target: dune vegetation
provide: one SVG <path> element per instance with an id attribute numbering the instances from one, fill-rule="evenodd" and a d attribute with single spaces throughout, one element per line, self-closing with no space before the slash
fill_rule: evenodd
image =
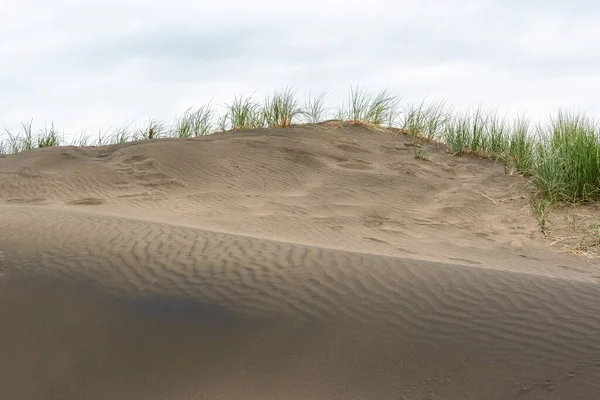
<path id="1" fill-rule="evenodd" d="M 143 128 L 133 129 L 129 126 L 120 127 L 111 132 L 100 132 L 94 139 L 81 133 L 68 144 L 52 124 L 34 133 L 32 121 L 22 123 L 21 130 L 17 133 L 6 130 L 0 141 L 0 154 L 18 153 L 42 147 L 66 145 L 99 146 L 137 140 L 149 140 L 163 138 L 188 138 L 223 132 L 272 127 L 285 128 L 296 124 L 317 123 L 332 119 L 345 122 L 369 124 L 388 129 L 392 132 L 409 135 L 415 139 L 443 143 L 450 154 L 457 156 L 470 155 L 492 159 L 505 165 L 507 171 L 513 171 L 528 177 L 536 190 L 534 205 L 539 215 L 547 204 L 570 204 L 593 203 L 600 200 L 600 127 L 597 121 L 579 113 L 560 111 L 546 123 L 533 123 L 524 116 L 511 119 L 479 107 L 465 111 L 456 111 L 440 100 L 414 105 L 403 105 L 400 98 L 387 89 L 374 94 L 360 87 L 351 87 L 346 104 L 336 108 L 326 107 L 327 92 L 310 96 L 302 103 L 291 88 L 275 92 L 261 102 L 257 102 L 251 97 L 236 97 L 233 102 L 224 105 L 224 113 L 219 114 L 211 104 L 189 109 L 171 124 L 152 118 Z M 415 147 L 415 158 L 427 158 L 422 149 Z"/>

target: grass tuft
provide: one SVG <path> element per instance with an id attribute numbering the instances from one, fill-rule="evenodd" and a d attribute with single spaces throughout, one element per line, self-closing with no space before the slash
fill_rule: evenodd
<path id="1" fill-rule="evenodd" d="M 344 108 L 338 110 L 339 119 L 350 120 L 355 123 L 365 122 L 379 125 L 386 124 L 391 127 L 399 115 L 398 105 L 400 100 L 397 96 L 392 95 L 389 89 L 385 89 L 381 91 L 375 96 L 366 92 L 364 88 L 357 87 L 357 88 L 350 87 L 349 104 Z"/>
<path id="2" fill-rule="evenodd" d="M 146 127 L 138 130 L 137 134 L 134 138 L 141 140 L 147 140 L 158 139 L 164 137 L 168 132 L 165 126 L 164 122 L 154 119 L 150 119 Z"/>
<path id="3" fill-rule="evenodd" d="M 404 111 L 404 117 L 400 127 L 411 136 L 425 138 L 429 140 L 439 140 L 443 134 L 445 125 L 449 122 L 450 114 L 444 101 L 440 100 L 435 101 L 425 107 L 425 100 L 418 106 L 409 105 Z"/>
<path id="4" fill-rule="evenodd" d="M 55 129 L 53 123 L 49 129 L 46 127 L 42 130 L 40 132 L 36 139 L 36 143 L 38 148 L 47 147 L 59 146 L 61 143 L 58 133 Z"/>
<path id="5" fill-rule="evenodd" d="M 443 140 L 446 144 L 449 152 L 456 156 L 461 156 L 470 150 L 473 140 L 471 134 L 471 117 L 469 113 L 465 113 L 454 116 L 445 126 L 443 134 Z"/>
<path id="6" fill-rule="evenodd" d="M 5 154 L 18 153 L 43 147 L 58 146 L 62 144 L 58 133 L 52 124 L 50 128 L 46 127 L 42 130 L 39 131 L 38 135 L 34 136 L 32 127 L 33 123 L 33 118 L 27 122 L 21 123 L 21 130 L 18 134 L 14 134 L 8 130 L 4 130 L 9 139 L 5 139 L 0 142 L 0 154 Z"/>
<path id="7" fill-rule="evenodd" d="M 506 118 L 502 118 L 497 115 L 497 113 L 490 113 L 488 116 L 486 133 L 487 137 L 487 150 L 490 157 L 498 161 L 506 161 L 508 157 L 510 124 Z"/>
<path id="8" fill-rule="evenodd" d="M 512 166 L 519 173 L 523 175 L 528 176 L 532 174 L 534 166 L 534 149 L 535 141 L 529 131 L 530 122 L 528 118 L 521 114 L 513 123 L 511 130 L 510 138 L 508 140 L 508 148 L 506 152 L 507 156 L 507 166 Z"/>
<path id="9" fill-rule="evenodd" d="M 288 128 L 292 125 L 297 117 L 304 115 L 304 109 L 299 105 L 299 101 L 289 87 L 282 93 L 275 91 L 272 97 L 266 99 L 263 108 L 263 113 L 264 121 L 268 127 Z"/>
<path id="10" fill-rule="evenodd" d="M 214 127 L 214 111 L 210 103 L 203 106 L 194 111 L 192 107 L 188 109 L 181 118 L 177 119 L 171 132 L 172 137 L 185 138 L 203 136 L 211 133 Z"/>
<path id="11" fill-rule="evenodd" d="M 310 93 L 304 107 L 304 115 L 306 122 L 311 123 L 317 123 L 323 121 L 327 119 L 328 108 L 325 107 L 325 100 L 328 96 L 328 92 L 324 91 L 320 95 L 313 97 Z"/>
<path id="12" fill-rule="evenodd" d="M 539 127 L 539 133 L 541 137 L 536 146 L 536 166 L 533 180 L 543 196 L 547 197 L 553 203 L 562 202 L 571 203 L 595 201 L 600 199 L 600 131 L 598 123 L 582 114 L 569 113 L 561 110 L 556 118 L 553 118 L 549 124 Z"/>
<path id="13" fill-rule="evenodd" d="M 119 144 L 124 143 L 131 140 L 134 136 L 130 129 L 130 125 L 124 125 L 124 126 L 117 128 L 116 128 L 111 140 L 109 141 L 113 144 Z"/>
<path id="14" fill-rule="evenodd" d="M 244 99 L 242 95 L 240 98 L 235 98 L 233 104 L 226 104 L 227 112 L 220 124 L 222 131 L 229 130 L 239 130 L 261 128 L 265 126 L 264 115 L 260 105 L 252 101 L 251 97 L 249 97 Z"/>
<path id="15" fill-rule="evenodd" d="M 32 133 L 32 125 L 33 119 L 29 120 L 31 121 L 21 123 L 21 130 L 19 134 L 15 135 L 11 132 L 7 130 L 5 131 L 8 136 L 8 140 L 7 145 L 10 153 L 19 153 L 25 151 L 31 150 L 35 148 L 35 142 Z"/>

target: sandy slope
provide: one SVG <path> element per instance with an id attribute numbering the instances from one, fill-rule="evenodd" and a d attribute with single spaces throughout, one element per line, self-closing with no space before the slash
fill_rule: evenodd
<path id="1" fill-rule="evenodd" d="M 409 138 L 350 126 L 340 129 L 331 126 L 220 135 L 192 140 L 167 140 L 88 149 L 70 147 L 40 150 L 0 159 L 0 341 L 0 398 L 169 398 L 323 398 L 442 398 L 446 399 L 519 398 L 589 399 L 600 396 L 600 273 L 592 260 L 555 252 L 541 236 L 524 198 L 525 188 L 522 178 L 505 175 L 502 166 L 472 158 L 454 158 L 431 146 L 428 161 L 415 159 Z"/>

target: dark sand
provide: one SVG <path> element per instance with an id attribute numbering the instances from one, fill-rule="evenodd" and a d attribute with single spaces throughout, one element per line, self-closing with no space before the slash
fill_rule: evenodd
<path id="1" fill-rule="evenodd" d="M 132 144 L 101 149 L 47 149 L 0 159 L 0 322 L 0 399 L 600 399 L 600 287 L 596 260 L 557 253 L 533 232 L 534 221 L 517 199 L 503 202 L 499 194 L 520 182 L 475 159 L 473 166 L 444 154 L 433 154 L 429 164 L 418 164 L 404 148 L 406 139 L 353 128 L 343 134 L 295 129 L 270 136 L 260 133 L 199 140 Z M 323 161 L 326 153 L 346 160 L 343 168 Z M 295 149 L 293 159 L 281 156 L 280 148 Z M 270 175 L 255 173 L 263 164 L 271 167 Z M 353 162 L 372 169 L 346 168 Z M 256 139 L 271 144 L 252 147 Z M 398 149 L 384 157 L 386 146 Z"/>

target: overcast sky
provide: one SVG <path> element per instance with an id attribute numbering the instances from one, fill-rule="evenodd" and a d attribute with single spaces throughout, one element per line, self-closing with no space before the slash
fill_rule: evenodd
<path id="1" fill-rule="evenodd" d="M 0 0 L 0 127 L 18 131 L 21 122 L 34 118 L 34 127 L 52 122 L 68 135 L 86 129 L 89 133 L 152 117 L 169 121 L 189 107 L 211 101 L 217 105 L 232 101 L 234 96 L 255 94 L 256 101 L 275 90 L 293 86 L 299 94 L 329 90 L 331 103 L 344 103 L 350 86 L 360 84 L 374 92 L 389 86 L 407 102 L 418 103 L 424 98 L 443 98 L 458 109 L 478 104 L 512 113 L 524 111 L 535 118 L 546 116 L 560 107 L 580 110 L 600 118 L 600 6 L 596 1 L 436 0 L 403 1 L 383 0 L 305 0 L 292 2 L 264 0 L 223 0 L 219 2 L 175 0 Z"/>

